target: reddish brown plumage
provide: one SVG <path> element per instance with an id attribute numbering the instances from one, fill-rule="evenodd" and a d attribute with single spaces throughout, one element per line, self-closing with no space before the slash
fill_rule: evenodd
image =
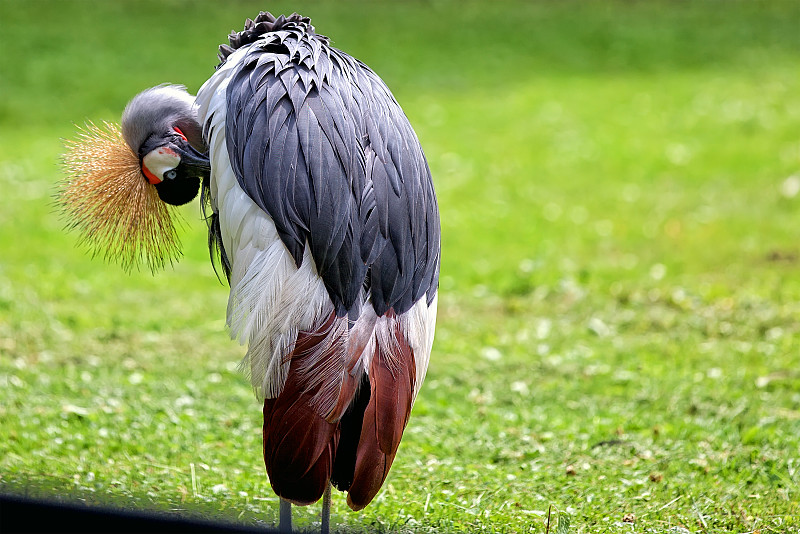
<path id="1" fill-rule="evenodd" d="M 416 368 L 413 352 L 400 330 L 399 323 L 395 322 L 392 334 L 397 343 L 396 352 L 389 354 L 377 347 L 369 368 L 370 392 L 370 399 L 364 415 L 358 448 L 353 479 L 348 493 L 347 502 L 350 508 L 357 511 L 367 506 L 375 496 L 384 482 L 395 456 L 412 408 Z"/>
<path id="2" fill-rule="evenodd" d="M 376 343 L 367 374 L 362 377 L 354 370 L 360 354 L 341 354 L 348 344 L 330 338 L 334 321 L 341 320 L 332 315 L 312 332 L 300 332 L 290 357 L 290 368 L 283 390 L 277 398 L 266 400 L 264 404 L 264 460 L 272 487 L 280 497 L 297 504 L 311 504 L 321 497 L 330 480 L 341 490 L 349 491 L 348 506 L 359 511 L 373 499 L 384 482 L 396 453 L 411 410 L 416 372 L 413 353 L 397 321 L 390 322 L 392 342 L 386 350 Z M 323 360 L 336 358 L 336 366 L 343 377 L 336 409 L 331 413 L 321 414 L 315 398 L 323 386 L 319 381 L 311 380 L 314 372 L 323 369 L 330 373 Z M 358 343 L 350 345 L 351 350 L 362 352 L 365 345 Z"/>
<path id="3" fill-rule="evenodd" d="M 293 350 L 287 357 L 291 359 L 289 372 L 283 390 L 277 398 L 265 400 L 263 411 L 264 416 L 263 437 L 264 461 L 274 491 L 281 497 L 296 504 L 306 505 L 317 501 L 322 496 L 331 474 L 335 450 L 339 437 L 337 424 L 328 422 L 314 407 L 314 398 L 322 386 L 320 382 L 311 385 L 307 374 L 313 371 L 314 366 L 305 361 L 313 356 L 315 348 L 325 343 L 335 317 L 332 313 L 325 323 L 312 332 L 300 332 Z M 323 357 L 333 357 L 327 353 Z"/>

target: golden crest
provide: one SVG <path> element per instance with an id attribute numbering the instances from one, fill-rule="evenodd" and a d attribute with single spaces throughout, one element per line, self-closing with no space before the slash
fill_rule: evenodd
<path id="1" fill-rule="evenodd" d="M 126 271 L 145 263 L 152 273 L 175 261 L 181 255 L 176 223 L 182 222 L 176 208 L 161 201 L 155 188 L 142 174 L 138 157 L 125 142 L 118 125 L 104 121 L 102 127 L 89 122 L 85 128 L 79 130 L 78 139 L 65 142 L 67 151 L 63 158 L 63 165 L 67 178 L 59 184 L 56 201 L 71 228 L 77 229 L 81 236 L 81 242 L 87 244 L 94 255 L 101 255 L 108 261 L 119 263 Z"/>

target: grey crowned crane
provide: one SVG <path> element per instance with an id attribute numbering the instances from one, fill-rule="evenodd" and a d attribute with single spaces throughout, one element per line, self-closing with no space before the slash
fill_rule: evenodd
<path id="1" fill-rule="evenodd" d="M 89 242 L 128 267 L 144 260 L 152 270 L 172 261 L 179 251 L 168 205 L 188 204 L 200 191 L 209 226 L 209 244 L 231 286 L 226 319 L 232 336 L 248 346 L 243 364 L 263 405 L 263 456 L 271 486 L 281 499 L 281 529 L 291 531 L 291 505 L 316 503 L 323 495 L 323 530 L 328 524 L 330 485 L 347 492 L 348 507 L 358 511 L 368 505 L 381 488 L 394 459 L 413 404 L 426 373 L 434 335 L 440 256 L 440 223 L 431 174 L 417 138 L 404 113 L 382 80 L 364 64 L 334 47 L 302 16 L 277 17 L 263 12 L 220 47 L 220 65 L 194 98 L 180 86 L 164 85 L 146 90 L 132 99 L 123 113 L 121 131 L 108 123 L 105 129 L 91 126 L 64 156 L 70 177 L 61 188 L 60 201 L 67 216 Z"/>

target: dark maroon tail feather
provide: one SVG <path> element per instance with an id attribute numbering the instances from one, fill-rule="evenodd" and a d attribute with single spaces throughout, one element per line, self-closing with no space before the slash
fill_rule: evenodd
<path id="1" fill-rule="evenodd" d="M 369 379 L 366 374 L 362 374 L 357 392 L 351 404 L 339 422 L 340 438 L 336 452 L 331 482 L 339 491 L 348 491 L 352 483 L 354 474 L 358 448 L 365 411 L 368 405 L 371 396 Z"/>
<path id="2" fill-rule="evenodd" d="M 278 397 L 264 401 L 263 450 L 265 465 L 273 490 L 282 498 L 296 504 L 305 505 L 315 502 L 321 498 L 331 476 L 334 457 L 339 438 L 338 424 L 329 422 L 314 409 L 312 401 L 320 386 L 309 387 L 307 375 L 298 371 L 317 345 L 324 342 L 335 317 L 332 313 L 323 325 L 311 332 L 300 332 L 290 355 L 290 368 L 283 389 Z"/>
<path id="3" fill-rule="evenodd" d="M 294 402 L 281 402 L 285 397 L 281 396 L 276 399 L 267 399 L 264 404 L 263 448 L 265 465 L 272 488 L 279 497 L 296 504 L 303 505 L 312 504 L 320 499 L 326 487 L 331 475 L 334 456 L 339 437 L 338 425 L 329 423 L 309 406 L 310 396 L 301 396 Z"/>
<path id="4" fill-rule="evenodd" d="M 367 506 L 379 491 L 387 476 L 395 456 L 412 408 L 416 368 L 413 352 L 397 324 L 393 333 L 397 343 L 397 350 L 390 355 L 377 347 L 369 368 L 370 398 L 364 414 L 352 482 L 348 494 L 347 503 L 350 508 L 357 511 Z"/>

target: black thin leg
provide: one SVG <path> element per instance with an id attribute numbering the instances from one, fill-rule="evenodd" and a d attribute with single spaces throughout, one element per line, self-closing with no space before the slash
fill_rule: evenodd
<path id="1" fill-rule="evenodd" d="M 331 497 L 331 484 L 329 483 L 326 488 L 325 492 L 323 496 L 322 512 L 321 521 L 321 534 L 329 534 L 330 526 L 330 519 Z"/>
<path id="2" fill-rule="evenodd" d="M 280 498 L 280 515 L 279 532 L 282 534 L 292 534 L 292 516 L 291 503 Z"/>

